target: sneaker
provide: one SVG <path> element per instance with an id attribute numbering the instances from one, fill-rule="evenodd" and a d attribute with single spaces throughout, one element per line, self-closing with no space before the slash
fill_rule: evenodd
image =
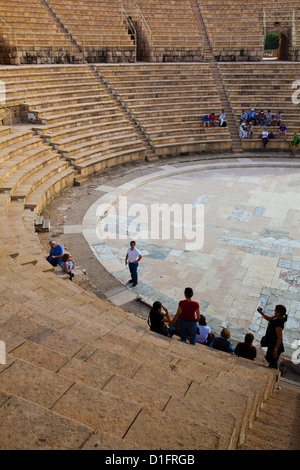
<path id="1" fill-rule="evenodd" d="M 134 282 L 131 278 L 128 282 L 129 283 L 133 283 Z"/>
<path id="2" fill-rule="evenodd" d="M 134 282 L 132 285 L 134 287 L 138 285 L 139 284 Z"/>

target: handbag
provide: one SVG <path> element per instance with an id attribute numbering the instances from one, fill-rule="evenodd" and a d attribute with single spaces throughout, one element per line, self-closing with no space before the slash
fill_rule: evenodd
<path id="1" fill-rule="evenodd" d="M 266 337 L 266 335 L 262 337 L 261 340 L 260 345 L 261 343 L 261 347 L 268 347 L 267 335 Z"/>

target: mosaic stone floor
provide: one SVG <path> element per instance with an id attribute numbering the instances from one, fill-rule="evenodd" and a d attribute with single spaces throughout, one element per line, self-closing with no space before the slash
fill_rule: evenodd
<path id="1" fill-rule="evenodd" d="M 106 269 L 130 289 L 129 272 L 124 262 L 125 256 L 132 234 L 126 234 L 133 226 L 139 229 L 143 239 L 136 235 L 137 247 L 143 255 L 139 268 L 139 283 L 134 292 L 151 304 L 157 299 L 167 306 L 172 314 L 176 313 L 178 301 L 183 298 L 183 290 L 187 285 L 194 289 L 194 299 L 200 303 L 200 310 L 206 317 L 211 328 L 217 332 L 226 325 L 235 339 L 243 339 L 245 332 L 251 331 L 258 342 L 265 331 L 267 324 L 255 310 L 260 304 L 268 315 L 272 313 L 276 304 L 281 303 L 287 307 L 289 317 L 284 333 L 286 353 L 291 354 L 300 340 L 300 168 L 274 166 L 261 163 L 257 166 L 216 164 L 211 167 L 200 165 L 171 167 L 167 165 L 159 167 L 157 173 L 134 180 L 117 188 L 108 186 L 98 187 L 105 194 L 90 209 L 83 220 L 82 231 L 94 254 Z M 204 243 L 201 249 L 190 251 L 186 249 L 186 240 L 172 237 L 177 221 L 171 225 L 171 236 L 167 239 L 152 239 L 150 231 L 152 224 L 142 216 L 137 220 L 133 209 L 137 203 L 147 208 L 150 215 L 153 204 L 200 204 L 204 206 L 204 222 L 202 227 L 194 224 L 194 228 L 203 229 Z M 126 196 L 129 213 L 122 215 L 118 202 L 118 196 Z M 102 239 L 95 233 L 101 219 L 108 231 Z M 110 221 L 111 214 L 106 211 L 113 206 L 117 216 Z M 120 234 L 126 235 L 121 240 Z"/>

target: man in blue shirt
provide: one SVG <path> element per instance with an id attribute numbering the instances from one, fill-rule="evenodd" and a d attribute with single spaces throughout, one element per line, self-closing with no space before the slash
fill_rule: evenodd
<path id="1" fill-rule="evenodd" d="M 62 260 L 63 248 L 53 240 L 52 239 L 49 243 L 50 247 L 50 253 L 46 260 L 55 267 L 56 266 L 61 263 Z"/>
<path id="2" fill-rule="evenodd" d="M 247 121 L 248 125 L 252 120 L 255 127 L 257 123 L 255 111 L 252 107 L 251 111 L 248 112 L 248 117 Z"/>
<path id="3" fill-rule="evenodd" d="M 223 328 L 221 332 L 221 333 L 220 337 L 216 338 L 215 337 L 213 341 L 210 345 L 210 347 L 226 352 L 233 354 L 234 350 L 232 343 L 229 340 L 230 336 L 230 332 L 227 328 Z"/>
<path id="4" fill-rule="evenodd" d="M 240 120 L 240 124 L 245 120 L 247 120 L 248 116 L 248 115 L 244 109 L 241 114 Z"/>
<path id="5" fill-rule="evenodd" d="M 284 140 L 286 140 L 287 127 L 282 123 L 279 128 L 278 133 L 278 138 L 277 136 L 278 140 L 281 136 L 284 136 Z"/>

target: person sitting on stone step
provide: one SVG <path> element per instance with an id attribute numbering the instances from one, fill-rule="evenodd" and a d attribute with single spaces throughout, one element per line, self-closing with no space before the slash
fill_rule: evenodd
<path id="1" fill-rule="evenodd" d="M 70 256 L 68 253 L 64 253 L 62 257 L 61 266 L 64 272 L 69 275 L 71 281 L 72 281 L 72 277 L 74 277 L 74 273 L 72 273 L 72 271 L 75 267 L 75 262 Z"/>
<path id="2" fill-rule="evenodd" d="M 247 112 L 244 110 L 243 109 L 240 117 L 240 124 L 246 120 L 247 120 L 248 116 Z"/>
<path id="3" fill-rule="evenodd" d="M 169 312 L 166 307 L 162 305 L 160 301 L 155 301 L 149 313 L 148 320 L 148 325 L 150 326 L 150 330 L 157 333 L 167 336 L 172 337 L 176 330 L 175 326 L 171 327 L 168 327 L 167 324 L 170 324 L 171 320 Z"/>
<path id="4" fill-rule="evenodd" d="M 282 115 L 281 111 L 278 111 L 275 115 L 275 121 L 276 125 L 280 126 L 282 121 Z"/>
<path id="5" fill-rule="evenodd" d="M 220 114 L 218 118 L 218 119 L 220 122 L 220 127 L 225 127 L 226 125 L 226 115 L 224 109 L 223 109 Z"/>
<path id="6" fill-rule="evenodd" d="M 246 121 L 243 121 L 240 126 L 239 130 L 239 134 L 242 139 L 246 139 L 248 135 L 247 125 Z"/>
<path id="7" fill-rule="evenodd" d="M 209 116 L 209 122 L 211 127 L 215 127 L 216 117 L 215 113 L 211 113 Z"/>
<path id="8" fill-rule="evenodd" d="M 230 333 L 229 329 L 225 328 L 223 328 L 221 332 L 220 337 L 214 338 L 214 339 L 210 345 L 212 348 L 223 351 L 228 353 L 233 354 L 234 350 L 232 343 L 229 340 L 231 334 Z"/>
<path id="9" fill-rule="evenodd" d="M 252 108 L 248 113 L 247 121 L 248 125 L 252 120 L 255 127 L 257 123 L 257 118 L 254 108 Z"/>
<path id="10" fill-rule="evenodd" d="M 200 316 L 197 327 L 196 334 L 196 342 L 198 343 L 205 344 L 209 335 L 211 331 L 210 327 L 208 325 L 207 327 L 206 319 L 204 315 L 200 314 Z"/>
<path id="11" fill-rule="evenodd" d="M 265 117 L 266 117 L 266 122 L 268 126 L 271 126 L 273 122 L 273 115 L 271 111 L 272 110 L 268 110 Z"/>
<path id="12" fill-rule="evenodd" d="M 261 126 L 265 126 L 265 114 L 263 110 L 261 110 L 258 114 L 258 125 Z"/>
<path id="13" fill-rule="evenodd" d="M 202 119 L 202 123 L 204 128 L 209 127 L 210 127 L 209 124 L 210 124 L 209 120 L 209 116 L 208 115 L 204 115 Z"/>
<path id="14" fill-rule="evenodd" d="M 278 130 L 278 137 L 277 135 L 278 141 L 281 136 L 284 136 L 284 140 L 286 141 L 287 128 L 283 122 L 282 122 Z"/>
<path id="15" fill-rule="evenodd" d="M 252 121 L 248 124 L 247 129 L 247 135 L 248 139 L 252 139 L 253 138 L 254 130 L 254 126 Z"/>
<path id="16" fill-rule="evenodd" d="M 256 358 L 257 353 L 256 349 L 253 345 L 254 336 L 250 333 L 247 333 L 244 338 L 244 342 L 239 342 L 236 346 L 234 352 L 235 355 L 248 359 L 253 360 Z"/>
<path id="17" fill-rule="evenodd" d="M 48 257 L 46 259 L 51 265 L 55 267 L 61 263 L 63 252 L 63 248 L 53 240 L 49 241 L 50 248 L 50 252 Z"/>

